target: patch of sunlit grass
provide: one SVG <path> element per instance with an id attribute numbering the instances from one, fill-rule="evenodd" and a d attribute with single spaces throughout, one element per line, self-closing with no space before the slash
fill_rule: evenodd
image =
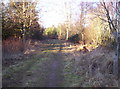
<path id="1" fill-rule="evenodd" d="M 76 46 L 76 51 L 80 51 L 81 49 L 81 51 L 84 50 L 85 47 L 89 52 L 92 51 L 92 50 L 97 48 L 98 46 L 99 45 L 90 44 L 86 44 L 84 45 L 80 45 Z"/>
<path id="2" fill-rule="evenodd" d="M 73 50 L 63 50 L 60 52 L 65 53 L 71 53 L 75 51 Z"/>
<path id="3" fill-rule="evenodd" d="M 27 49 L 24 53 L 25 54 L 29 54 L 36 51 L 37 50 L 31 49 L 32 50 Z"/>
<path id="4" fill-rule="evenodd" d="M 43 53 L 52 52 L 58 52 L 60 50 L 46 50 L 42 51 Z"/>

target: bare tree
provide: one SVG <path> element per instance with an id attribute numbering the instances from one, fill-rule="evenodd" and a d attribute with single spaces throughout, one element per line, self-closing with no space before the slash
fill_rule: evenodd
<path id="1" fill-rule="evenodd" d="M 116 10 L 117 16 L 116 14 L 117 24 L 116 22 L 117 26 L 116 24 L 117 28 L 116 26 L 117 30 L 116 28 L 117 33 L 116 40 L 117 45 L 116 54 L 114 60 L 113 72 L 117 77 L 118 79 L 118 74 L 119 68 L 118 67 L 119 57 L 120 51 L 119 53 L 120 49 L 120 25 L 119 27 L 120 23 L 120 1 L 118 2 L 116 2 Z"/>
<path id="2" fill-rule="evenodd" d="M 100 3 L 102 7 L 103 7 L 105 12 L 107 12 L 105 14 L 107 19 L 108 25 L 109 23 L 109 27 L 110 29 L 112 34 L 115 33 L 116 33 L 116 37 L 115 35 L 116 39 L 117 47 L 114 59 L 113 66 L 113 72 L 116 76 L 117 78 L 118 76 L 118 64 L 119 52 L 119 47 L 120 49 L 119 45 L 120 47 L 119 43 L 120 45 L 119 41 L 120 37 L 119 39 L 119 33 L 120 33 L 119 29 L 117 25 L 119 24 L 119 20 L 118 22 L 119 18 L 119 6 L 120 8 L 119 2 L 113 2 L 115 3 L 111 2 L 107 2 L 103 1 L 101 2 Z M 116 13 L 116 18 L 114 19 L 109 15 L 111 15 L 110 12 L 111 11 L 113 10 L 114 8 L 114 13 Z M 108 8 L 111 7 L 111 9 Z"/>
<path id="3" fill-rule="evenodd" d="M 83 40 L 85 45 L 85 35 L 84 34 L 85 26 L 87 23 L 86 19 L 87 20 L 88 11 L 89 13 L 92 3 L 88 2 L 81 2 L 79 6 L 80 11 L 78 24 L 79 30 L 80 33 L 82 37 L 82 42 Z"/>
<path id="4" fill-rule="evenodd" d="M 68 40 L 69 36 L 69 31 L 71 30 L 72 20 L 72 11 L 71 2 L 66 2 L 64 3 L 65 5 L 65 13 L 66 17 L 65 15 L 66 19 L 66 24 L 65 22 L 66 26 L 66 40 Z"/>
<path id="5" fill-rule="evenodd" d="M 68 3 L 66 2 L 65 2 L 65 6 L 66 18 L 66 40 L 68 40 L 69 32 L 69 19 L 68 21 L 69 17 L 68 7 Z"/>

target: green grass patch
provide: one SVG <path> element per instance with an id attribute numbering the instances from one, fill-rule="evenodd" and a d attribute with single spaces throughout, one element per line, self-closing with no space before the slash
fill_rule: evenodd
<path id="1" fill-rule="evenodd" d="M 3 82 L 9 80 L 7 81 L 12 81 L 10 82 L 15 81 L 16 81 L 16 82 L 21 80 L 21 78 L 22 80 L 24 76 L 31 76 L 32 75 L 34 70 L 38 70 L 36 69 L 42 70 L 42 66 L 45 66 L 46 65 L 45 62 L 50 60 L 51 53 L 42 53 L 40 54 L 34 55 L 29 59 L 23 61 L 18 64 L 10 66 L 10 67 L 5 69 L 4 71 L 3 69 L 3 76 L 2 74 L 3 80 Z"/>
<path id="2" fill-rule="evenodd" d="M 84 82 L 85 76 L 85 75 L 78 74 L 79 71 L 75 71 L 75 69 L 76 69 L 74 65 L 74 61 L 69 60 L 65 60 L 67 61 L 64 61 L 64 68 L 63 72 L 64 76 L 64 84 L 63 82 L 64 85 L 62 86 L 67 87 L 69 86 L 70 87 L 80 87 L 83 82 Z"/>

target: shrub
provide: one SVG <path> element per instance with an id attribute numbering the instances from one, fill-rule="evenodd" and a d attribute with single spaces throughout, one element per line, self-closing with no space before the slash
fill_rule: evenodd
<path id="1" fill-rule="evenodd" d="M 39 30 L 33 30 L 32 33 L 31 39 L 32 37 L 32 39 L 41 40 L 43 39 L 43 31 Z"/>
<path id="2" fill-rule="evenodd" d="M 3 57 L 11 56 L 15 54 L 18 54 L 23 52 L 23 46 L 22 39 L 12 37 L 8 38 L 10 39 L 2 40 L 2 52 L 3 56 L 2 54 Z"/>
<path id="3" fill-rule="evenodd" d="M 50 28 L 45 29 L 44 34 L 45 35 L 49 37 L 50 38 L 58 38 L 58 36 L 59 30 L 57 28 L 53 27 L 48 27 Z"/>
<path id="4" fill-rule="evenodd" d="M 80 43 L 78 42 L 82 39 L 81 38 L 79 34 L 76 34 L 74 35 L 70 37 L 69 37 L 68 41 L 75 43 Z"/>

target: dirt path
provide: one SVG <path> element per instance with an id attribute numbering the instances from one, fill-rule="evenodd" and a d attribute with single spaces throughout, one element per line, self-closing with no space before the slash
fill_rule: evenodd
<path id="1" fill-rule="evenodd" d="M 61 52 L 62 48 L 62 46 L 63 46 L 61 42 L 60 42 L 58 46 L 59 47 L 55 49 L 59 52 L 55 53 L 52 53 L 50 65 L 48 66 L 49 68 L 47 69 L 49 69 L 47 78 L 45 86 L 46 85 L 48 87 L 58 87 L 62 86 L 63 80 L 63 73 L 62 75 L 63 69 L 63 56 Z"/>
<path id="2" fill-rule="evenodd" d="M 62 73 L 62 68 L 63 70 L 62 66 L 63 68 L 62 63 L 62 59 L 63 61 L 62 56 L 62 54 L 61 53 L 57 53 L 55 54 L 54 54 L 52 58 L 53 60 L 51 63 L 49 70 L 48 81 L 46 86 L 51 87 L 57 87 L 62 85 L 63 78 Z"/>
<path id="3" fill-rule="evenodd" d="M 62 75 L 63 69 L 63 58 L 64 58 L 61 52 L 62 48 L 64 42 L 60 41 L 51 41 L 51 40 L 43 43 L 42 46 L 39 44 L 35 47 L 37 47 L 36 51 L 28 60 L 24 60 L 24 61 L 16 65 L 13 65 L 8 68 L 6 68 L 3 72 L 3 86 L 28 86 L 45 87 L 55 87 L 62 86 L 63 80 L 63 73 Z"/>
<path id="4" fill-rule="evenodd" d="M 2 73 L 2 86 L 5 87 L 81 87 L 79 86 L 86 87 L 94 87 L 100 86 L 104 87 L 109 86 L 118 86 L 118 84 L 113 75 L 109 74 L 111 73 L 111 69 L 107 69 L 109 68 L 107 67 L 110 66 L 111 61 L 114 54 L 114 51 L 107 50 L 104 48 L 100 47 L 90 52 L 85 53 L 74 51 L 74 45 L 71 46 L 70 47 L 68 42 L 66 42 L 59 40 L 44 40 L 43 42 L 35 41 L 28 51 L 27 54 L 24 59 L 19 62 L 8 67 L 9 66 L 2 65 L 6 67 L 4 67 Z M 98 72 L 98 68 L 100 68 L 100 69 Z M 93 66 L 98 65 L 95 67 Z M 112 68 L 112 67 L 108 67 L 110 68 Z M 88 66 L 90 65 L 91 67 Z"/>

